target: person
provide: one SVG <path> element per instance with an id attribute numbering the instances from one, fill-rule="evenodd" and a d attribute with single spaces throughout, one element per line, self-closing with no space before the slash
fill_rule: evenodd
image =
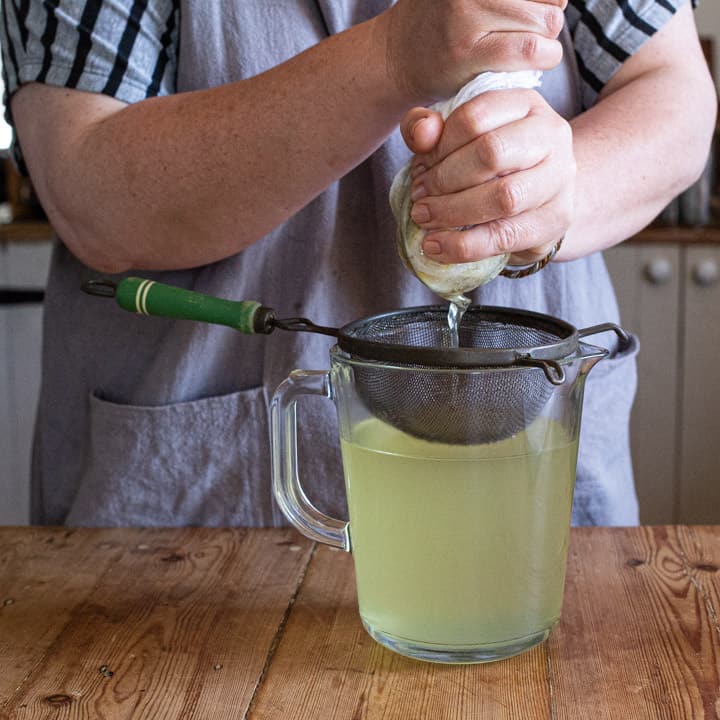
<path id="1" fill-rule="evenodd" d="M 270 495 L 268 401 L 273 388 L 295 367 L 325 369 L 330 339 L 296 332 L 249 338 L 222 327 L 131 314 L 79 290 L 85 279 L 133 274 L 228 298 L 258 300 L 285 315 L 302 315 L 335 327 L 379 311 L 438 302 L 399 262 L 387 192 L 396 171 L 414 154 L 413 218 L 426 230 L 425 254 L 450 264 L 510 252 L 514 266 L 544 258 L 563 236 L 561 251 L 546 268 L 522 280 L 496 279 L 476 291 L 473 301 L 546 312 L 582 327 L 620 319 L 601 251 L 635 234 L 699 175 L 707 156 L 716 110 L 715 92 L 699 44 L 690 5 L 682 0 L 451 0 L 304 0 L 195 3 L 176 0 L 141 0 L 121 3 L 57 0 L 51 3 L 3 3 L 2 40 L 9 120 L 16 130 L 15 155 L 26 167 L 58 237 L 46 291 L 43 374 L 33 461 L 32 521 L 89 525 L 285 525 Z M 587 383 L 573 513 L 574 524 L 633 524 L 639 522 L 627 437 L 635 380 L 634 345 L 618 348 L 592 372 Z M 301 465 L 310 496 L 322 510 L 337 516 L 346 510 L 332 405 L 303 405 Z M 544 70 L 540 89 L 490 92 L 462 105 L 444 122 L 430 107 L 482 71 Z"/>

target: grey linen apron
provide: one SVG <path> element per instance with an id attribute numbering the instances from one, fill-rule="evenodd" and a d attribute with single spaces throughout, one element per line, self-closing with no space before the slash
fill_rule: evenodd
<path id="1" fill-rule="evenodd" d="M 46 293 L 44 371 L 33 465 L 33 522 L 99 526 L 128 525 L 269 526 L 287 524 L 271 497 L 268 404 L 273 389 L 295 368 L 327 369 L 330 338 L 278 331 L 268 337 L 248 337 L 222 327 L 128 314 L 110 302 L 80 293 L 81 281 L 98 276 L 57 244 Z M 438 301 L 403 268 L 395 249 L 395 226 L 388 203 L 388 186 L 409 153 L 397 132 L 376 153 L 280 227 L 249 248 L 221 262 L 188 271 L 137 273 L 157 280 L 233 299 L 256 299 L 287 316 L 304 315 L 321 324 L 339 326 L 372 313 Z M 201 3 L 182 2 L 178 91 L 190 91 L 256 75 L 323 39 L 387 8 L 388 0 L 299 0 Z M 628 443 L 628 420 L 636 382 L 633 350 L 600 362 L 587 382 L 573 520 L 577 524 L 636 524 L 637 514 Z M 554 264 L 524 281 L 495 280 L 475 295 L 475 302 L 532 309 L 561 317 L 580 327 L 618 319 L 618 310 L 603 259 L 599 253 L 575 262 Z M 311 397 L 299 407 L 301 473 L 310 498 L 327 513 L 347 516 L 334 410 L 330 402 Z M 564 64 L 544 76 L 541 92 L 562 115 L 571 117 L 580 111 L 579 79 L 567 33 Z M 615 343 L 611 335 L 593 341 Z"/>

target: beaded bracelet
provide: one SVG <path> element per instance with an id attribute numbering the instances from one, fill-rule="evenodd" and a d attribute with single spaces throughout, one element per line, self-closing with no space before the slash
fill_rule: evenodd
<path id="1" fill-rule="evenodd" d="M 507 267 L 500 272 L 501 276 L 512 279 L 516 279 L 526 277 L 535 273 L 543 268 L 555 258 L 561 247 L 565 236 L 563 236 L 553 247 L 546 256 L 532 264 L 525 267 L 514 269 Z"/>

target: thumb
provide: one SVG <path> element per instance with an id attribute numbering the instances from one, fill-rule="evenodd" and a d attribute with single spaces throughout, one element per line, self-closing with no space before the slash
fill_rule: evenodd
<path id="1" fill-rule="evenodd" d="M 415 154 L 420 154 L 429 152 L 435 147 L 439 140 L 444 126 L 444 122 L 440 113 L 423 107 L 417 107 L 408 111 L 401 122 L 400 129 L 404 140 L 410 150 Z"/>

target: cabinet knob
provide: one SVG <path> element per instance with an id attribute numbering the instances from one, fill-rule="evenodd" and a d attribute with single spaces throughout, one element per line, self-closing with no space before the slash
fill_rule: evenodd
<path id="1" fill-rule="evenodd" d="M 693 279 L 696 284 L 705 287 L 711 286 L 717 282 L 720 275 L 720 270 L 716 261 L 710 259 L 706 259 L 699 262 L 693 267 L 692 274 Z"/>
<path id="2" fill-rule="evenodd" d="M 673 276 L 673 264 L 666 258 L 660 257 L 652 260 L 645 265 L 644 272 L 647 279 L 654 285 L 662 285 L 667 283 Z"/>

